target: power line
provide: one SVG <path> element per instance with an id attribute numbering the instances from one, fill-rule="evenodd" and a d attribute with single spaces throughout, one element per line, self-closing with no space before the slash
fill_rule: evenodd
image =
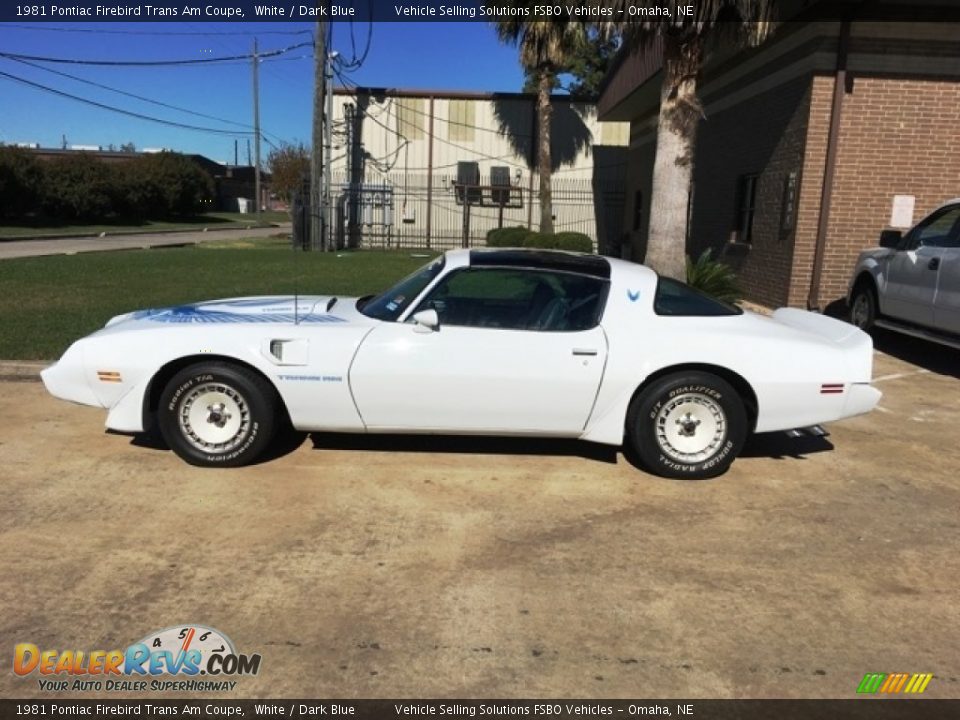
<path id="1" fill-rule="evenodd" d="M 287 31 L 275 30 L 247 31 L 177 31 L 125 30 L 71 27 L 54 27 L 38 24 L 23 24 L 3 23 L 0 27 L 5 28 L 13 28 L 38 31 L 99 34 L 167 36 L 218 36 L 291 35 L 309 35 L 313 33 L 309 30 L 291 30 Z"/>
<path id="2" fill-rule="evenodd" d="M 188 130 L 225 135 L 252 135 L 253 133 L 246 131 L 234 131 L 186 124 L 154 117 L 97 102 L 81 97 L 1 71 L 0 76 L 31 87 L 79 102 L 112 112 L 118 113 L 139 119 Z"/>
<path id="3" fill-rule="evenodd" d="M 188 109 L 115 88 L 77 76 L 40 65 L 29 61 L 12 59 L 16 62 L 95 87 L 138 100 L 184 113 L 252 130 L 251 125 L 230 120 Z M 275 138 L 282 141 L 280 137 L 274 135 Z"/>
<path id="4" fill-rule="evenodd" d="M 0 56 L 13 59 L 63 64 L 129 67 L 139 67 L 196 65 L 216 63 L 228 61 L 253 60 L 253 54 L 247 54 L 223 57 L 173 60 L 142 61 L 124 60 L 86 60 L 27 55 L 12 53 L 0 52 Z M 312 46 L 313 42 L 306 42 L 297 44 L 280 49 L 261 53 L 258 57 L 262 58 L 278 56 L 299 48 Z"/>
<path id="5" fill-rule="evenodd" d="M 370 16 L 364 51 L 358 59 L 356 51 L 353 21 L 350 21 L 350 36 L 352 55 L 352 60 L 348 63 L 340 61 L 340 69 L 344 71 L 351 72 L 361 67 L 365 61 L 371 48 L 373 31 L 373 0 L 369 0 L 368 4 Z"/>

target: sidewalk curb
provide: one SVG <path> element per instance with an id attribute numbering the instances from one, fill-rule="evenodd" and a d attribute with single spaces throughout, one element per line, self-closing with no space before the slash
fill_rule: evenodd
<path id="1" fill-rule="evenodd" d="M 41 382 L 40 371 L 52 364 L 52 361 L 0 361 L 0 381 L 15 382 Z"/>
<path id="2" fill-rule="evenodd" d="M 285 229 L 289 222 L 271 223 L 263 225 L 249 225 L 238 223 L 233 227 L 209 227 L 198 226 L 190 228 L 173 228 L 152 230 L 148 229 L 138 229 L 114 232 L 105 231 L 98 233 L 44 234 L 9 237 L 0 236 L 0 244 L 13 243 L 24 241 L 39 241 L 78 238 L 84 239 L 95 238 L 108 238 L 155 234 L 167 234 L 205 232 L 214 232 L 236 230 L 255 230 L 276 228 Z"/>

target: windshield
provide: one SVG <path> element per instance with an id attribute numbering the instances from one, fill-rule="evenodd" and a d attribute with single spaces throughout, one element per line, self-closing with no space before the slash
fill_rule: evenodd
<path id="1" fill-rule="evenodd" d="M 358 308 L 364 315 L 381 320 L 393 322 L 399 317 L 420 293 L 439 275 L 444 266 L 444 257 L 440 256 L 429 264 L 408 276 L 386 291 L 374 297 Z"/>

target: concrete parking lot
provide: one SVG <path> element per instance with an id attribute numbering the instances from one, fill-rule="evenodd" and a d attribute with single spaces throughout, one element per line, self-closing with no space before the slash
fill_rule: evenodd
<path id="1" fill-rule="evenodd" d="M 960 697 L 960 450 L 960 353 L 883 335 L 874 372 L 886 396 L 875 413 L 832 425 L 827 440 L 756 437 L 725 477 L 695 483 L 644 475 L 617 452 L 579 443 L 427 438 L 313 436 L 262 465 L 239 470 L 204 470 L 186 466 L 169 452 L 102 431 L 103 413 L 53 400 L 36 381 L 0 380 L 0 569 L 0 636 L 7 654 L 20 641 L 58 649 L 120 649 L 155 630 L 184 623 L 203 623 L 225 632 L 242 652 L 262 654 L 261 674 L 239 681 L 234 697 L 852 697 L 865 672 L 933 672 L 926 697 Z M 40 696 L 35 675 L 26 679 L 0 673 L 0 697 Z"/>

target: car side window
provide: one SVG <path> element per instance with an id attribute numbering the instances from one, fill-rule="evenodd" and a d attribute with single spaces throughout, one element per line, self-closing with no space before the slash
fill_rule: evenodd
<path id="1" fill-rule="evenodd" d="M 909 247 L 927 246 L 932 247 L 959 247 L 960 243 L 960 205 L 956 205 L 944 209 L 923 221 L 911 232 L 910 237 Z"/>
<path id="2" fill-rule="evenodd" d="M 654 311 L 657 315 L 668 316 L 702 317 L 715 316 L 726 316 L 743 314 L 743 310 L 733 304 L 727 303 L 697 290 L 681 282 L 665 277 L 659 277 L 654 299 Z"/>
<path id="3" fill-rule="evenodd" d="M 455 271 L 442 280 L 416 310 L 436 309 L 442 325 L 519 330 L 557 332 L 585 330 L 594 327 L 599 321 L 607 293 L 607 283 L 601 279 L 569 273 L 509 268 L 484 267 Z"/>

